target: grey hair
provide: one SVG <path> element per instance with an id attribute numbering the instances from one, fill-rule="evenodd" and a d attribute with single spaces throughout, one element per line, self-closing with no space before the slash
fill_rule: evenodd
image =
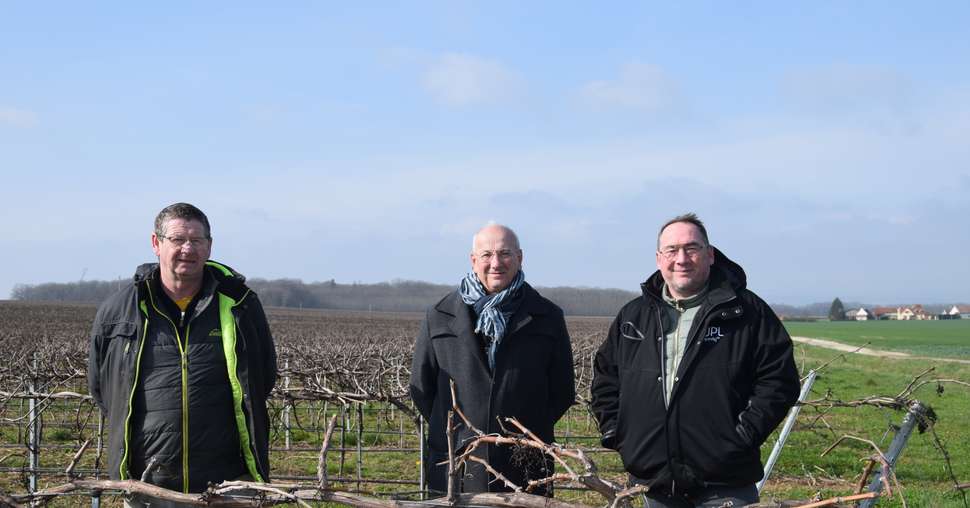
<path id="1" fill-rule="evenodd" d="M 205 233 L 205 238 L 211 240 L 211 231 L 209 222 L 205 214 L 198 208 L 193 205 L 187 203 L 179 202 L 168 206 L 161 210 L 155 219 L 154 227 L 156 236 L 160 237 L 164 237 L 166 233 L 166 225 L 168 221 L 174 219 L 191 220 L 195 220 L 203 224 Z"/>

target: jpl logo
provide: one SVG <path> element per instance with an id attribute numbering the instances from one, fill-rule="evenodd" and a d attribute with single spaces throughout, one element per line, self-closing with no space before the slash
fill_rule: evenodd
<path id="1" fill-rule="evenodd" d="M 720 327 L 709 327 L 707 332 L 703 339 L 705 341 L 717 343 L 720 338 L 724 337 L 721 331 Z"/>

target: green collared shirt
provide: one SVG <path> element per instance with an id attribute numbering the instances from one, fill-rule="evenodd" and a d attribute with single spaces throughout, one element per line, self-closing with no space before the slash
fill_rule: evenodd
<path id="1" fill-rule="evenodd" d="M 687 346 L 692 323 L 708 291 L 707 285 L 697 294 L 684 299 L 675 299 L 670 295 L 666 283 L 662 290 L 663 299 L 668 305 L 662 307 L 664 314 L 663 324 L 665 339 L 664 362 L 664 375 L 665 403 L 669 408 L 669 403 L 675 383 L 679 380 L 677 372 Z"/>

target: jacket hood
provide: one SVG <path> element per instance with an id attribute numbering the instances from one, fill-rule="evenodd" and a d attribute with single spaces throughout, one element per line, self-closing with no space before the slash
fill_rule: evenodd
<path id="1" fill-rule="evenodd" d="M 246 278 L 240 273 L 236 271 L 227 265 L 209 259 L 206 263 L 206 268 L 208 272 L 215 276 L 220 282 L 231 281 L 241 284 L 245 282 Z M 145 263 L 138 266 L 132 279 L 137 283 L 154 277 L 158 270 L 160 264 L 156 263 Z"/>
<path id="2" fill-rule="evenodd" d="M 742 267 L 730 259 L 715 247 L 712 246 L 714 253 L 714 262 L 711 268 L 709 279 L 709 285 L 711 289 L 723 287 L 731 288 L 735 292 L 746 288 L 746 275 Z M 661 292 L 664 282 L 661 272 L 657 269 L 641 286 L 642 292 L 658 298 L 662 297 Z"/>

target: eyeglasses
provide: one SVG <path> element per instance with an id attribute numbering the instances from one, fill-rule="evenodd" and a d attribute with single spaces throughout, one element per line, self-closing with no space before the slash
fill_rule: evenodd
<path id="1" fill-rule="evenodd" d="M 493 256 L 497 256 L 499 260 L 504 261 L 511 259 L 516 253 L 516 251 L 504 249 L 503 250 L 493 251 L 484 250 L 477 253 L 476 256 L 482 260 L 487 261 L 491 260 Z"/>
<path id="2" fill-rule="evenodd" d="M 162 236 L 160 237 L 168 241 L 178 248 L 182 248 L 186 243 L 190 244 L 192 247 L 197 249 L 206 246 L 209 239 L 205 238 L 192 238 L 174 237 Z"/>
<path id="3" fill-rule="evenodd" d="M 665 247 L 657 251 L 667 260 L 674 260 L 680 250 L 683 250 L 686 255 L 692 259 L 696 258 L 706 246 L 696 243 L 689 243 L 684 245 L 674 245 Z"/>

